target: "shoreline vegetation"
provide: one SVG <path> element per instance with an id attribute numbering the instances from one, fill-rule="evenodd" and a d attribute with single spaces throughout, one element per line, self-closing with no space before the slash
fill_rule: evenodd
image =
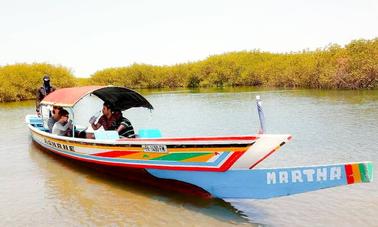
<path id="1" fill-rule="evenodd" d="M 284 53 L 270 53 L 257 50 L 232 52 L 211 56 L 204 60 L 168 66 L 157 66 L 142 64 L 134 64 L 127 67 L 107 68 L 96 72 L 88 78 L 77 78 L 68 67 L 43 63 L 19 64 L 0 66 L 0 102 L 21 101 L 35 98 L 36 91 L 42 84 L 42 78 L 46 73 L 50 76 L 52 85 L 57 88 L 90 85 L 109 85 L 124 86 L 135 89 L 148 88 L 185 88 L 246 86 L 261 87 L 292 88 L 335 89 L 371 89 L 378 88 L 378 38 L 370 40 L 361 39 L 352 41 L 343 47 L 335 44 L 314 51 L 304 50 L 300 52 Z"/>

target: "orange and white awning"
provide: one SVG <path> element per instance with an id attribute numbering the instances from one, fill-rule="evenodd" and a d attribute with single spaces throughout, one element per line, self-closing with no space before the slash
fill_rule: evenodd
<path id="1" fill-rule="evenodd" d="M 99 98 L 105 101 L 112 103 L 114 107 L 118 110 L 125 110 L 134 107 L 144 107 L 149 109 L 153 109 L 152 105 L 141 95 L 135 91 L 132 90 L 125 87 L 105 86 L 85 86 L 83 87 L 79 87 L 65 88 L 59 89 L 51 93 L 42 100 L 41 103 L 43 105 L 53 105 L 65 107 L 74 107 L 79 101 L 87 96 L 91 95 L 95 95 Z"/>

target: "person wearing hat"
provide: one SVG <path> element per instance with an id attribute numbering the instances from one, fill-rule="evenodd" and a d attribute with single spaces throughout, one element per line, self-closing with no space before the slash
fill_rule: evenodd
<path id="1" fill-rule="evenodd" d="M 40 114 L 40 103 L 43 99 L 46 96 L 52 92 L 55 91 L 55 88 L 50 85 L 50 77 L 47 75 L 46 74 L 43 78 L 43 86 L 42 86 L 37 90 L 36 97 L 36 111 L 39 116 Z"/>

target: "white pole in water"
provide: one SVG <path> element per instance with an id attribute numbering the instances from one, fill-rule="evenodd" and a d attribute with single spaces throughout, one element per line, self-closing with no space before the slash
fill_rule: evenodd
<path id="1" fill-rule="evenodd" d="M 262 102 L 259 95 L 257 95 L 256 98 L 256 102 L 258 114 L 260 123 L 260 127 L 259 134 L 264 134 L 265 132 L 265 119 L 264 114 L 262 108 Z"/>

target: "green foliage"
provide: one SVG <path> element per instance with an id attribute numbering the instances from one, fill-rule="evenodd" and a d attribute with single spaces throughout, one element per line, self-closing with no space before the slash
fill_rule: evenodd
<path id="1" fill-rule="evenodd" d="M 97 72 L 89 79 L 91 84 L 99 84 L 106 85 L 110 84 L 126 86 L 134 88 L 188 87 L 194 88 L 199 87 L 245 86 L 294 87 L 326 89 L 334 88 L 347 89 L 372 88 L 378 87 L 378 39 L 372 40 L 356 40 L 343 47 L 335 44 L 313 51 L 305 50 L 301 52 L 280 54 L 269 53 L 256 50 L 226 53 L 221 55 L 211 56 L 202 61 L 170 66 L 133 65 L 129 67 L 115 68 L 109 68 Z"/>
<path id="2" fill-rule="evenodd" d="M 9 101 L 16 101 L 21 100 L 32 99 L 36 97 L 36 92 L 38 88 L 43 84 L 42 79 L 45 74 L 50 76 L 52 86 L 58 88 L 75 86 L 75 79 L 72 74 L 71 71 L 64 67 L 60 66 L 55 66 L 48 64 L 33 64 L 21 64 L 9 65 L 0 67 L 0 102 Z"/>
<path id="3" fill-rule="evenodd" d="M 260 50 L 233 52 L 212 56 L 202 61 L 179 64 L 171 66 L 155 66 L 143 64 L 134 64 L 128 67 L 107 68 L 96 72 L 89 78 L 74 78 L 70 70 L 64 67 L 45 64 L 19 64 L 0 67 L 0 101 L 8 101 L 28 99 L 34 98 L 36 89 L 41 86 L 43 74 L 50 74 L 53 86 L 58 87 L 93 85 L 113 85 L 137 88 L 190 87 L 190 88 L 203 87 L 246 86 L 283 87 L 294 87 L 324 89 L 347 89 L 374 88 L 378 87 L 378 38 L 371 40 L 356 40 L 343 47 L 335 44 L 313 51 L 305 50 L 300 52 L 279 54 L 259 51 Z"/>

